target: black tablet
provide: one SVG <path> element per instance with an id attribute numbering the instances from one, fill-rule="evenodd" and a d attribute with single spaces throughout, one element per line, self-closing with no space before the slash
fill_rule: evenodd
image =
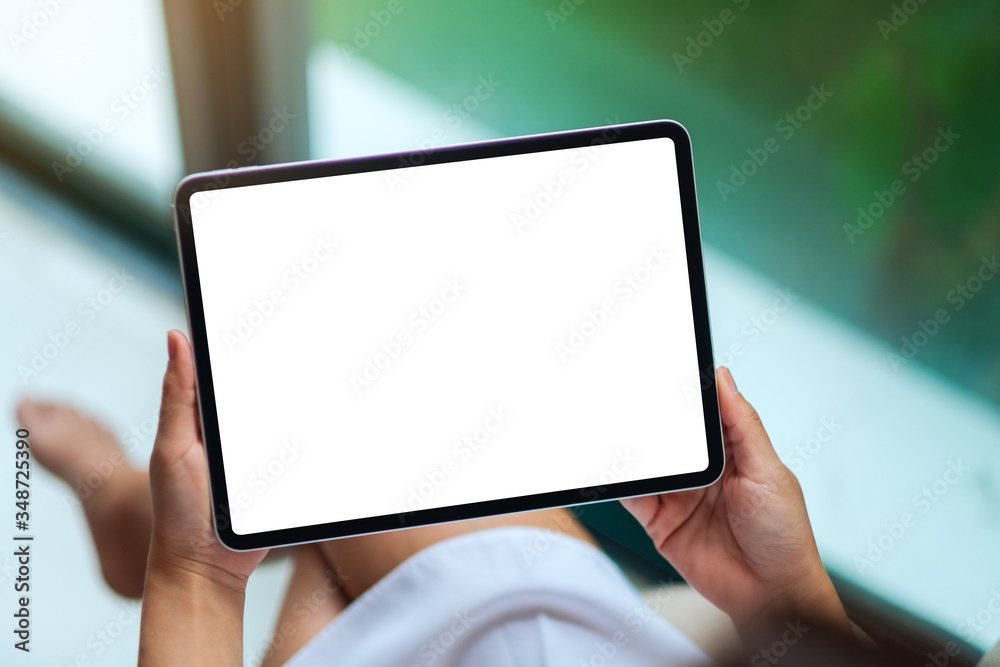
<path id="1" fill-rule="evenodd" d="M 659 120 L 372 157 L 211 172 L 188 177 L 177 187 L 174 206 L 216 526 L 221 542 L 234 549 L 253 549 L 711 485 L 721 475 L 724 458 L 716 391 L 690 139 L 679 123 Z"/>

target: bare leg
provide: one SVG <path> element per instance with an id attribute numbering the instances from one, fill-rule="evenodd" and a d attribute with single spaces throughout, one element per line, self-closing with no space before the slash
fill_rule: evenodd
<path id="1" fill-rule="evenodd" d="M 31 455 L 42 465 L 69 485 L 83 507 L 100 561 L 102 573 L 109 586 L 120 595 L 133 598 L 141 598 L 151 529 L 152 509 L 148 473 L 129 464 L 112 434 L 94 420 L 86 418 L 70 408 L 54 404 L 23 401 L 17 409 L 18 421 L 30 430 Z"/>
<path id="2" fill-rule="evenodd" d="M 429 546 L 452 537 L 485 529 L 508 526 L 528 526 L 555 530 L 575 537 L 592 544 L 596 544 L 593 538 L 568 510 L 556 509 L 479 519 L 329 541 L 319 543 L 319 547 L 330 569 L 338 573 L 343 579 L 343 590 L 352 601 L 409 557 Z"/>
<path id="3" fill-rule="evenodd" d="M 295 569 L 288 587 L 278 621 L 267 652 L 264 656 L 260 667 L 278 667 L 282 665 L 339 614 L 349 602 L 340 587 L 342 582 L 336 572 L 330 570 L 317 545 L 309 544 L 294 548 Z"/>

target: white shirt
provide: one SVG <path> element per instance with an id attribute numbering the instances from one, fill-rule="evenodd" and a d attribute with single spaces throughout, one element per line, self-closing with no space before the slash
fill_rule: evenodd
<path id="1" fill-rule="evenodd" d="M 351 666 L 386 667 L 609 667 L 613 665 L 701 667 L 714 664 L 702 650 L 657 614 L 602 551 L 563 533 L 525 527 L 508 527 L 470 533 L 435 544 L 408 559 L 357 599 L 288 662 L 288 667 Z"/>

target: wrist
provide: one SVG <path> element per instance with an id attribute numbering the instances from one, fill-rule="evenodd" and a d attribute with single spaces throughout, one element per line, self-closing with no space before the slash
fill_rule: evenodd
<path id="1" fill-rule="evenodd" d="M 822 625 L 833 631 L 849 634 L 853 633 L 853 627 L 825 569 L 820 568 L 818 572 L 800 580 L 779 593 L 752 613 L 741 619 L 733 619 L 741 636 L 749 635 L 772 625 L 781 625 L 787 622 L 793 623 L 804 620 Z"/>
<path id="2" fill-rule="evenodd" d="M 194 593 L 201 592 L 209 595 L 227 598 L 236 596 L 242 599 L 245 594 L 248 578 L 233 573 L 206 562 L 175 554 L 159 546 L 154 537 L 148 557 L 146 583 L 161 586 L 171 586 Z"/>
<path id="3" fill-rule="evenodd" d="M 200 665 L 242 665 L 242 646 L 245 585 L 222 577 L 197 563 L 162 553 L 151 547 L 143 594 L 143 610 L 141 622 L 139 657 L 139 667 L 188 667 Z"/>

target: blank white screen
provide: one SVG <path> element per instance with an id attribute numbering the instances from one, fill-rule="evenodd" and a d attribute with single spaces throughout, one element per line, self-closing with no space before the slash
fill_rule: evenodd
<path id="1" fill-rule="evenodd" d="M 227 189 L 191 197 L 192 217 L 233 529 L 242 534 L 705 470 L 709 461 L 700 399 L 689 396 L 699 380 L 674 147 L 664 138 L 591 147 Z"/>

